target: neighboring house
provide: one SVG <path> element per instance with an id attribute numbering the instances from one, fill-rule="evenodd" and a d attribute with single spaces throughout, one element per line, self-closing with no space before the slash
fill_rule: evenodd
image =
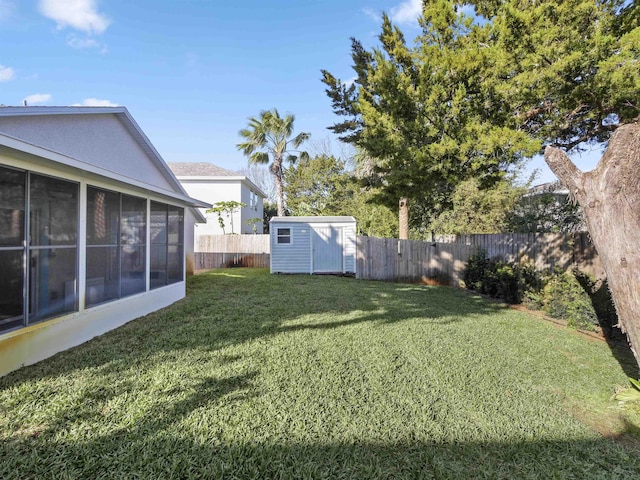
<path id="1" fill-rule="evenodd" d="M 560 181 L 556 181 L 533 186 L 525 193 L 514 211 L 513 221 L 517 230 L 525 232 L 571 232 L 586 231 L 586 224 L 581 210 L 577 203 L 571 200 L 569 191 Z"/>
<path id="2" fill-rule="evenodd" d="M 198 244 L 198 237 L 204 235 L 219 235 L 225 233 L 248 234 L 254 233 L 254 224 L 256 228 L 255 233 L 263 234 L 263 202 L 266 195 L 250 180 L 245 176 L 238 173 L 221 168 L 207 162 L 193 163 L 172 162 L 168 164 L 171 169 L 186 191 L 193 197 L 201 199 L 211 204 L 223 201 L 235 201 L 244 203 L 246 206 L 235 212 L 231 218 L 223 214 L 222 219 L 225 225 L 224 232 L 220 225 L 217 213 L 206 213 L 206 209 L 200 209 L 207 219 L 206 224 L 197 224 L 195 230 L 196 244 L 196 251 Z M 248 223 L 253 219 L 260 219 L 255 223 Z"/>
<path id="3" fill-rule="evenodd" d="M 207 207 L 206 203 L 190 198 L 125 107 L 0 107 L 0 289 L 0 375 L 38 361 L 104 333 L 133 319 L 169 305 L 185 296 L 186 257 L 191 254 L 193 223 L 205 221 L 197 207 Z"/>

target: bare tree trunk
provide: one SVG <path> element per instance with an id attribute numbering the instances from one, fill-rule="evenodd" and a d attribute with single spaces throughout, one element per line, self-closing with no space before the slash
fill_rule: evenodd
<path id="1" fill-rule="evenodd" d="M 636 123 L 619 127 L 611 138 L 607 149 L 594 171 L 582 173 L 560 149 L 547 147 L 545 151 L 545 160 L 551 169 L 570 191 L 583 209 L 589 233 L 603 264 L 622 331 L 626 333 L 636 360 L 640 364 L 640 283 L 640 124 Z"/>
<path id="2" fill-rule="evenodd" d="M 284 191 L 283 184 L 282 159 L 274 159 L 271 169 L 274 179 L 276 191 L 277 209 L 277 216 L 285 216 L 286 214 L 285 208 Z"/>
<path id="3" fill-rule="evenodd" d="M 409 209 L 408 198 L 402 197 L 399 201 L 399 239 L 403 240 L 407 240 L 409 236 Z"/>

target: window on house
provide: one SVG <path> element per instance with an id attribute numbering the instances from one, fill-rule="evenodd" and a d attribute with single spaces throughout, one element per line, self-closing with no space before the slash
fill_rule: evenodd
<path id="1" fill-rule="evenodd" d="M 0 268 L 3 272 L 0 276 L 0 332 L 6 330 L 23 325 L 23 289 L 25 273 L 23 267 L 25 229 L 26 173 L 6 168 L 0 168 Z"/>
<path id="2" fill-rule="evenodd" d="M 182 281 L 183 277 L 184 209 L 156 202 L 151 202 L 151 223 L 150 227 L 151 241 L 150 288 L 157 288 L 165 285 Z"/>
<path id="3" fill-rule="evenodd" d="M 146 287 L 146 199 L 108 191 L 88 186 L 87 193 L 87 250 L 85 303 L 89 306 L 116 299 L 144 291 Z"/>
<path id="4" fill-rule="evenodd" d="M 0 271 L 0 331 L 6 331 L 77 310 L 78 220 L 78 183 L 0 166 Z"/>
<path id="5" fill-rule="evenodd" d="M 120 218 L 120 194 L 104 190 L 88 187 L 87 192 L 87 247 L 85 304 L 89 306 L 115 299 L 120 298 L 120 265 L 119 242 Z"/>
<path id="6" fill-rule="evenodd" d="M 277 243 L 280 244 L 290 244 L 291 242 L 291 229 L 289 228 L 277 228 Z"/>

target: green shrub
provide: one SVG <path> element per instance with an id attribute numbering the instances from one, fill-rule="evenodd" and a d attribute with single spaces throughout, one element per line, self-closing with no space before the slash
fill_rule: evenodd
<path id="1" fill-rule="evenodd" d="M 469 258 L 463 277 L 467 288 L 505 301 L 512 304 L 521 303 L 528 291 L 538 292 L 542 285 L 542 278 L 539 272 L 536 272 L 531 264 L 520 265 L 506 262 L 499 259 L 488 259 L 485 251 L 480 251 Z"/>
<path id="2" fill-rule="evenodd" d="M 588 295 L 573 274 L 565 272 L 556 275 L 551 278 L 544 288 L 542 293 L 543 307 L 545 313 L 552 317 L 566 320 L 569 326 L 580 329 L 584 329 L 594 331 L 598 323 L 598 318 Z"/>
<path id="3" fill-rule="evenodd" d="M 463 277 L 466 288 L 483 293 L 483 286 L 488 268 L 490 262 L 485 251 L 481 250 L 470 256 L 467 262 Z"/>

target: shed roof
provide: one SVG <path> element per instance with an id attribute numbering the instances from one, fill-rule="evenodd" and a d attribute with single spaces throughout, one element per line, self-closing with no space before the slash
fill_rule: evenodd
<path id="1" fill-rule="evenodd" d="M 355 218 L 351 216 L 285 216 L 283 217 L 271 217 L 270 223 L 284 222 L 285 223 L 343 223 L 356 222 Z"/>

